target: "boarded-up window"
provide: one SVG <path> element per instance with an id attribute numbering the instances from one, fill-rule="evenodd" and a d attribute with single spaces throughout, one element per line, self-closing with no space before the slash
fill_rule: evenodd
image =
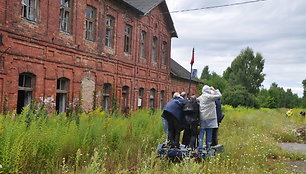
<path id="1" fill-rule="evenodd" d="M 81 86 L 82 102 L 82 107 L 85 112 L 89 112 L 92 111 L 93 107 L 94 97 L 95 86 L 95 82 L 93 78 L 89 75 L 86 75 L 82 80 Z"/>

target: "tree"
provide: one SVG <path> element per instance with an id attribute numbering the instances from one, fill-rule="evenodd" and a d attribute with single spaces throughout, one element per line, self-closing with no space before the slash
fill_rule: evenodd
<path id="1" fill-rule="evenodd" d="M 226 104 L 230 105 L 234 107 L 241 106 L 252 107 L 259 108 L 259 105 L 254 95 L 248 92 L 243 86 L 238 85 L 230 88 L 227 88 L 222 95 L 223 103 Z"/>
<path id="2" fill-rule="evenodd" d="M 204 85 L 204 84 L 209 86 L 213 86 L 214 88 L 219 89 L 221 93 L 227 88 L 228 84 L 228 83 L 225 79 L 214 72 L 211 73 L 213 74 L 209 74 L 209 80 L 205 79 L 203 79 L 201 80 L 205 83 L 199 85 L 199 92 L 201 93 L 202 88 Z"/>
<path id="3" fill-rule="evenodd" d="M 203 79 L 209 80 L 210 78 L 209 67 L 207 66 L 205 66 L 202 71 L 200 79 L 204 80 Z"/>
<path id="4" fill-rule="evenodd" d="M 306 108 L 306 80 L 305 78 L 302 82 L 304 91 L 303 92 L 302 105 L 303 108 Z"/>
<path id="5" fill-rule="evenodd" d="M 247 48 L 241 51 L 241 52 L 234 60 L 231 64 L 231 66 L 226 69 L 223 75 L 224 78 L 232 85 L 240 85 L 244 87 L 247 91 L 253 94 L 254 94 L 258 93 L 264 79 L 265 74 L 262 73 L 264 66 L 264 60 L 261 54 L 260 53 L 256 53 L 255 57 L 253 51 L 251 48 L 247 47 Z"/>

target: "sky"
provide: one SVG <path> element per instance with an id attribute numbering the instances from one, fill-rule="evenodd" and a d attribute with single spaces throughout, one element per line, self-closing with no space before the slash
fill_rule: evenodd
<path id="1" fill-rule="evenodd" d="M 190 71 L 190 63 L 193 46 L 195 49 L 195 61 L 193 68 L 198 69 L 198 76 L 200 76 L 204 67 L 208 64 L 210 72 L 215 72 L 220 75 L 230 66 L 232 61 L 238 56 L 243 49 L 250 47 L 256 53 L 261 53 L 265 61 L 264 69 L 265 79 L 263 83 L 264 88 L 269 89 L 273 81 L 286 90 L 289 88 L 300 97 L 304 96 L 302 82 L 306 77 L 306 0 L 267 0 L 254 3 L 220 8 L 207 9 L 195 11 L 171 13 L 171 15 L 178 37 L 172 39 L 172 46 L 171 57 L 185 68 Z M 192 9 L 250 1 L 248 0 L 166 0 L 170 12 L 188 9 Z"/>

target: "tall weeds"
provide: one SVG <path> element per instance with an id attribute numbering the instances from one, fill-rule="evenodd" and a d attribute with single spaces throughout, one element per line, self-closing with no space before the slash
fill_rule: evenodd
<path id="1" fill-rule="evenodd" d="M 226 115 L 220 127 L 219 143 L 225 145 L 225 152 L 218 156 L 198 163 L 191 159 L 184 160 L 179 163 L 173 163 L 164 159 L 157 159 L 156 148 L 159 143 L 163 142 L 165 137 L 160 116 L 160 111 L 152 113 L 146 110 L 142 110 L 132 113 L 130 117 L 118 115 L 108 115 L 99 108 L 88 114 L 83 113 L 76 115 L 56 114 L 46 115 L 42 109 L 31 109 L 27 106 L 20 115 L 13 113 L 0 116 L 0 173 L 178 173 L 267 173 L 286 173 L 282 166 L 273 160 L 280 160 L 298 157 L 290 155 L 280 150 L 275 144 L 280 141 L 296 141 L 292 129 L 306 124 L 305 120 L 295 117 L 288 119 L 284 117 L 285 110 L 281 109 L 272 110 L 268 109 L 257 110 L 244 108 L 232 108 L 225 105 L 224 110 Z M 299 154 L 299 158 L 306 157 Z"/>

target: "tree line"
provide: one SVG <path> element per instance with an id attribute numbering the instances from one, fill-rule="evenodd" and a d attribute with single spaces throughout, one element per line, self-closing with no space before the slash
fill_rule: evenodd
<path id="1" fill-rule="evenodd" d="M 222 92 L 223 97 L 222 98 L 223 104 L 227 104 L 233 106 L 233 107 L 242 106 L 258 108 L 262 107 L 269 108 L 279 108 L 283 107 L 288 108 L 292 108 L 301 107 L 306 108 L 306 79 L 302 81 L 303 86 L 304 90 L 303 97 L 299 98 L 297 94 L 293 94 L 291 89 L 286 90 L 274 82 L 271 85 L 269 89 L 264 89 L 262 84 L 264 80 L 265 74 L 263 73 L 264 65 L 265 61 L 263 57 L 259 52 L 255 54 L 251 48 L 247 47 L 246 49 L 241 50 L 240 54 L 233 60 L 230 66 L 223 72 L 223 76 L 218 75 L 214 72 L 210 72 L 208 66 L 204 66 L 200 79 L 204 83 L 199 86 L 200 93 L 204 84 L 220 89 Z"/>

